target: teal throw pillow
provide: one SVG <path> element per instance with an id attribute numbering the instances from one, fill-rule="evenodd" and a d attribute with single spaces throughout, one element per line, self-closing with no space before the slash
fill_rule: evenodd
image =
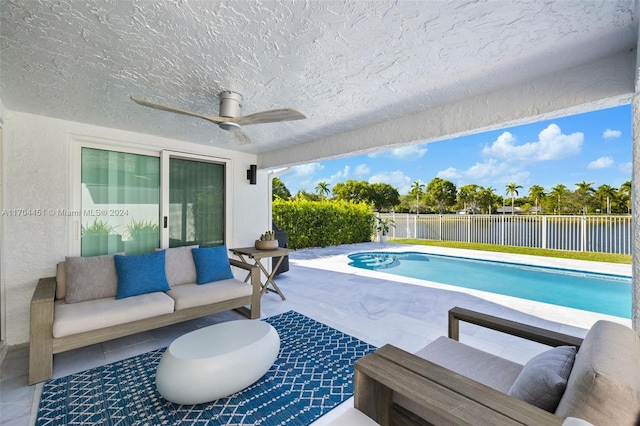
<path id="1" fill-rule="evenodd" d="M 197 284 L 204 284 L 216 281 L 233 278 L 228 256 L 226 244 L 221 246 L 202 248 L 193 248 L 192 252 L 196 268 L 197 280 Z"/>
<path id="2" fill-rule="evenodd" d="M 159 251 L 154 253 L 128 256 L 118 255 L 114 256 L 115 265 L 118 278 L 118 287 L 116 297 L 118 299 L 149 293 L 169 291 L 170 288 L 166 278 L 165 269 L 165 251 Z"/>

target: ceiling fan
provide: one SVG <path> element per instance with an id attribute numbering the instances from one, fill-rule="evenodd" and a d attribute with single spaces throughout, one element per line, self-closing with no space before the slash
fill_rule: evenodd
<path id="1" fill-rule="evenodd" d="M 242 144 L 251 142 L 249 138 L 245 133 L 240 131 L 243 126 L 248 125 L 270 123 L 306 119 L 305 115 L 297 110 L 288 108 L 268 110 L 244 116 L 241 115 L 242 111 L 242 95 L 238 93 L 230 91 L 224 91 L 219 94 L 220 101 L 219 110 L 219 116 L 214 116 L 201 114 L 178 108 L 169 106 L 131 96 L 131 100 L 141 105 L 170 112 L 201 118 L 217 124 L 220 128 L 234 133 L 238 142 Z"/>

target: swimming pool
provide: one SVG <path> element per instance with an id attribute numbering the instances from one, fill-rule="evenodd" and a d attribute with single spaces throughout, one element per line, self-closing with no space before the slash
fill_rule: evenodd
<path id="1" fill-rule="evenodd" d="M 349 255 L 350 266 L 473 289 L 584 310 L 627 318 L 631 318 L 631 277 L 616 275 L 600 274 L 564 269 L 533 266 L 511 263 L 411 252 L 363 252 Z"/>

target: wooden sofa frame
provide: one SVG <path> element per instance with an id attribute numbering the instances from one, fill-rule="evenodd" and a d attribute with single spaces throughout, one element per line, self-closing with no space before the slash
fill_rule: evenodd
<path id="1" fill-rule="evenodd" d="M 452 424 L 529 425 L 561 425 L 564 419 L 470 379 L 415 355 L 391 345 L 386 345 L 355 362 L 354 391 L 354 406 L 380 425 L 423 426 L 431 423 L 393 402 L 393 394 L 398 393 Z M 455 307 L 449 311 L 449 338 L 459 340 L 459 322 L 464 321 L 551 346 L 571 345 L 578 347 L 583 343 L 580 338 L 461 308 Z"/>
<path id="2" fill-rule="evenodd" d="M 261 285 L 260 280 L 260 269 L 254 265 L 250 265 L 234 259 L 229 259 L 231 265 L 248 271 L 252 290 L 251 295 L 200 306 L 188 308 L 157 316 L 105 328 L 62 337 L 54 338 L 52 333 L 54 316 L 54 307 L 56 288 L 56 277 L 49 277 L 40 279 L 32 297 L 30 305 L 30 338 L 29 361 L 29 385 L 34 384 L 51 378 L 53 370 L 53 355 L 63 352 L 122 337 L 229 310 L 235 309 L 251 319 L 260 318 Z M 247 310 L 246 306 L 250 304 L 251 308 Z"/>

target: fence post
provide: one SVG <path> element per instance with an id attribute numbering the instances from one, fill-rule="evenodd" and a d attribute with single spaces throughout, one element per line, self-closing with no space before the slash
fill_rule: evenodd
<path id="1" fill-rule="evenodd" d="M 414 218 L 414 236 L 417 240 L 417 220 L 418 214 L 416 214 Z"/>
<path id="2" fill-rule="evenodd" d="M 505 245 L 505 215 L 504 210 L 501 217 L 501 240 L 500 244 L 503 245 Z"/>
<path id="3" fill-rule="evenodd" d="M 542 221 L 541 226 L 542 230 L 541 241 L 541 248 L 546 249 L 547 247 L 547 218 L 546 216 L 542 216 Z"/>
<path id="4" fill-rule="evenodd" d="M 396 220 L 395 211 L 392 211 L 392 220 L 394 225 L 393 228 L 393 237 L 391 238 L 395 239 L 396 237 L 396 225 L 395 227 Z"/>
<path id="5" fill-rule="evenodd" d="M 471 215 L 467 214 L 467 242 L 470 243 L 471 241 Z"/>
<path id="6" fill-rule="evenodd" d="M 580 231 L 581 229 L 580 242 L 580 251 L 583 251 L 582 252 L 586 251 L 586 244 L 587 234 L 586 217 L 584 214 L 581 218 L 581 224 Z"/>
<path id="7" fill-rule="evenodd" d="M 442 230 L 443 224 L 443 218 L 442 214 L 439 214 L 439 240 L 442 241 L 443 239 L 443 234 Z"/>
<path id="8" fill-rule="evenodd" d="M 410 217 L 408 213 L 406 213 L 406 238 L 408 239 L 412 238 L 410 236 L 409 222 L 409 219 Z"/>

